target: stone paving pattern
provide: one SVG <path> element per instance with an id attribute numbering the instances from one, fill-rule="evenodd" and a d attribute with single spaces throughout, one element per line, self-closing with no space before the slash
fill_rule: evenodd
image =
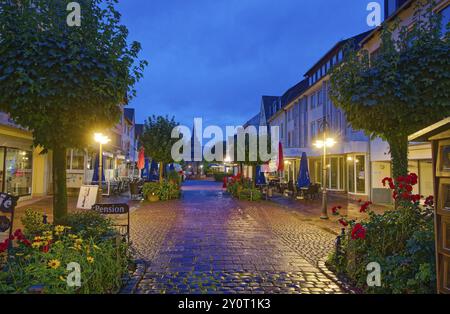
<path id="1" fill-rule="evenodd" d="M 131 239 L 137 251 L 136 258 L 146 261 L 147 269 L 135 292 L 140 293 L 315 293 L 342 293 L 341 289 L 315 266 L 318 260 L 326 255 L 332 246 L 335 236 L 296 218 L 281 208 L 274 209 L 261 203 L 247 203 L 234 200 L 222 191 L 221 184 L 205 181 L 189 181 L 184 185 L 182 200 L 163 203 L 144 204 L 132 213 L 131 227 L 132 231 Z"/>

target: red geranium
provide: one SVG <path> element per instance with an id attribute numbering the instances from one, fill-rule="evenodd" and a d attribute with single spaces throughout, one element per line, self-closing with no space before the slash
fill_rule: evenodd
<path id="1" fill-rule="evenodd" d="M 334 206 L 332 209 L 333 216 L 334 215 L 339 215 L 339 210 L 343 208 L 340 206 Z"/>
<path id="2" fill-rule="evenodd" d="M 361 239 L 365 239 L 366 237 L 366 230 L 362 225 L 358 223 L 359 224 L 355 224 L 351 233 L 351 238 L 354 240 Z"/>
<path id="3" fill-rule="evenodd" d="M 348 226 L 348 222 L 344 219 L 343 218 L 339 219 L 339 222 L 342 226 L 347 227 Z"/>
<path id="4" fill-rule="evenodd" d="M 432 196 L 430 196 L 426 198 L 425 203 L 426 206 L 433 207 L 434 205 L 434 197 Z"/>
<path id="5" fill-rule="evenodd" d="M 368 209 L 371 204 L 372 206 L 372 202 L 368 201 L 370 202 L 365 202 L 365 203 L 361 205 L 360 210 L 361 213 L 363 213 L 367 212 L 367 208 Z"/>

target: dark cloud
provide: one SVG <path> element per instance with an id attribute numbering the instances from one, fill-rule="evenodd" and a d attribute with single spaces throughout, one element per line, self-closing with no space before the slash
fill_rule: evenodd
<path id="1" fill-rule="evenodd" d="M 127 0 L 121 2 L 119 8 L 123 17 L 123 22 L 130 30 L 130 39 L 141 41 L 143 48 L 142 57 L 151 62 L 138 86 L 138 97 L 130 104 L 137 110 L 138 122 L 153 114 L 175 115 L 177 120 L 191 126 L 193 117 L 203 117 L 206 123 L 222 125 L 243 123 L 258 112 L 261 95 L 279 95 L 303 78 L 304 72 L 339 40 L 367 30 L 366 19 L 367 0 L 160 0 Z"/>

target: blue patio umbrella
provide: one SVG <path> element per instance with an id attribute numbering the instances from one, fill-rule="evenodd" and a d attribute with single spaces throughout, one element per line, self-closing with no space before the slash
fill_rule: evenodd
<path id="1" fill-rule="evenodd" d="M 149 177 L 148 177 L 150 181 L 158 181 L 159 179 L 159 167 L 157 162 L 153 160 L 152 159 L 149 175 Z"/>
<path id="2" fill-rule="evenodd" d="M 94 171 L 92 179 L 93 184 L 95 181 L 95 183 L 99 181 L 99 172 L 98 174 L 99 168 L 99 158 L 98 154 L 97 154 L 94 165 Z M 104 161 L 103 159 L 102 176 L 102 182 L 105 182 L 105 176 L 104 165 Z"/>
<path id="3" fill-rule="evenodd" d="M 256 182 L 255 180 L 256 185 L 265 185 L 266 183 L 266 179 L 264 173 L 263 174 L 261 166 L 256 166 Z"/>
<path id="4" fill-rule="evenodd" d="M 144 164 L 144 168 L 142 170 L 141 174 L 141 178 L 147 181 L 149 180 L 150 168 L 150 163 L 148 158 L 145 158 Z"/>
<path id="5" fill-rule="evenodd" d="M 300 188 L 309 187 L 311 183 L 310 178 L 310 176 L 308 166 L 308 161 L 307 156 L 305 152 L 303 152 L 301 159 L 300 165 L 300 169 L 297 183 L 297 187 Z"/>

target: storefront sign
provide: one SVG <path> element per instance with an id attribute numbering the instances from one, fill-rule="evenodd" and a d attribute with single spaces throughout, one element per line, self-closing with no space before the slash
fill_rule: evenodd
<path id="1" fill-rule="evenodd" d="M 127 238 L 128 242 L 130 239 L 130 210 L 128 204 L 96 204 L 92 206 L 92 210 L 104 215 L 110 215 L 119 216 L 115 219 L 116 223 L 112 225 L 115 226 L 121 235 Z M 124 217 L 119 215 L 127 215 L 125 224 Z"/>
<path id="2" fill-rule="evenodd" d="M 126 204 L 95 204 L 92 208 L 93 210 L 102 214 L 116 215 L 119 214 L 125 214 L 129 213 L 129 206 Z"/>
<path id="3" fill-rule="evenodd" d="M 0 232 L 5 232 L 9 231 L 10 236 L 12 234 L 12 230 L 14 217 L 14 211 L 15 207 L 17 204 L 18 197 L 14 196 L 4 193 L 0 193 L 0 212 L 3 213 L 11 215 L 9 216 L 11 217 L 3 216 L 5 215 L 0 216 Z"/>
<path id="4" fill-rule="evenodd" d="M 95 203 L 97 199 L 98 187 L 97 185 L 84 185 L 86 186 L 81 186 L 78 199 L 77 206 L 78 209 L 91 209 L 92 207 Z"/>
<path id="5" fill-rule="evenodd" d="M 11 221 L 5 216 L 0 216 L 0 232 L 6 232 L 11 226 Z"/>
<path id="6" fill-rule="evenodd" d="M 17 199 L 17 198 L 8 194 L 2 193 L 0 193 L 0 211 L 4 213 L 12 213 L 16 205 Z"/>

